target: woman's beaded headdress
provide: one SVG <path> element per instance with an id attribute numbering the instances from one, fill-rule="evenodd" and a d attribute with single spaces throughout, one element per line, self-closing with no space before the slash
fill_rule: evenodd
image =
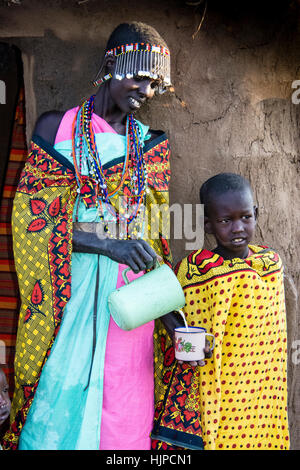
<path id="1" fill-rule="evenodd" d="M 170 53 L 167 47 L 156 45 L 152 45 L 148 43 L 137 43 L 118 46 L 106 52 L 105 56 L 112 55 L 116 57 L 115 78 L 120 80 L 124 78 L 131 78 L 135 76 L 142 76 L 160 80 L 160 92 L 164 92 L 166 88 L 171 85 L 170 68 Z"/>
<path id="2" fill-rule="evenodd" d="M 168 48 L 164 46 L 154 45 L 147 43 L 135 43 L 133 44 L 121 45 L 106 51 L 105 57 L 110 56 L 116 57 L 116 64 L 114 73 L 114 77 L 119 80 L 125 78 L 131 78 L 135 76 L 148 77 L 159 81 L 158 89 L 159 93 L 163 93 L 171 84 L 170 67 L 170 53 Z M 101 73 L 101 69 L 93 83 L 97 85 L 110 78 L 110 74 L 102 78 L 98 78 Z"/>

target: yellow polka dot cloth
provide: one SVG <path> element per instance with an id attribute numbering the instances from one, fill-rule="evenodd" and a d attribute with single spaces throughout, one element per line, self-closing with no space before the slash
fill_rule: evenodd
<path id="1" fill-rule="evenodd" d="M 180 410 L 183 422 L 187 415 L 193 411 L 198 414 L 204 449 L 213 450 L 245 450 L 249 449 L 276 450 L 289 449 L 289 436 L 287 410 L 287 347 L 285 307 L 282 263 L 278 254 L 266 247 L 250 246 L 252 255 L 245 259 L 224 260 L 221 256 L 207 250 L 194 251 L 177 266 L 177 276 L 184 290 L 186 301 L 184 311 L 189 325 L 205 327 L 208 333 L 213 333 L 215 337 L 215 345 L 212 358 L 207 360 L 205 367 L 198 367 L 194 370 L 192 382 L 194 386 L 189 388 L 189 395 Z M 171 420 L 166 418 L 167 408 L 162 414 L 161 426 L 174 427 Z M 184 397 L 182 386 L 176 397 Z M 180 366 L 177 367 L 177 377 L 181 372 Z M 173 394 L 172 401 L 173 408 L 176 401 Z M 172 394 L 172 385 L 168 391 Z M 195 394 L 195 382 L 197 390 Z"/>

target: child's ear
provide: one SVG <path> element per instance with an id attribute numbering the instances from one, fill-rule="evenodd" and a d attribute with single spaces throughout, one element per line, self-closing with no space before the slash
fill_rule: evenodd
<path id="1" fill-rule="evenodd" d="M 259 212 L 258 207 L 259 206 L 254 205 L 254 208 L 253 206 L 255 220 L 257 220 Z"/>
<path id="2" fill-rule="evenodd" d="M 209 234 L 213 234 L 212 225 L 210 220 L 209 217 L 205 216 L 204 217 L 204 229 L 205 233 Z"/>

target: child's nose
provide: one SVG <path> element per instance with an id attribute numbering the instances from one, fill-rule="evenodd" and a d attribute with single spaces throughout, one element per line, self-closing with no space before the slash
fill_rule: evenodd
<path id="1" fill-rule="evenodd" d="M 244 229 L 243 224 L 241 220 L 235 220 L 237 221 L 233 221 L 232 226 L 232 232 L 236 233 L 238 232 L 242 232 Z"/>

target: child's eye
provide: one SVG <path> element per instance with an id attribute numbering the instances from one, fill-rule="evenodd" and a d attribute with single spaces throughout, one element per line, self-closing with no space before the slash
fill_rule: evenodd
<path id="1" fill-rule="evenodd" d="M 229 219 L 222 219 L 218 221 L 222 224 L 225 224 L 229 222 Z"/>

